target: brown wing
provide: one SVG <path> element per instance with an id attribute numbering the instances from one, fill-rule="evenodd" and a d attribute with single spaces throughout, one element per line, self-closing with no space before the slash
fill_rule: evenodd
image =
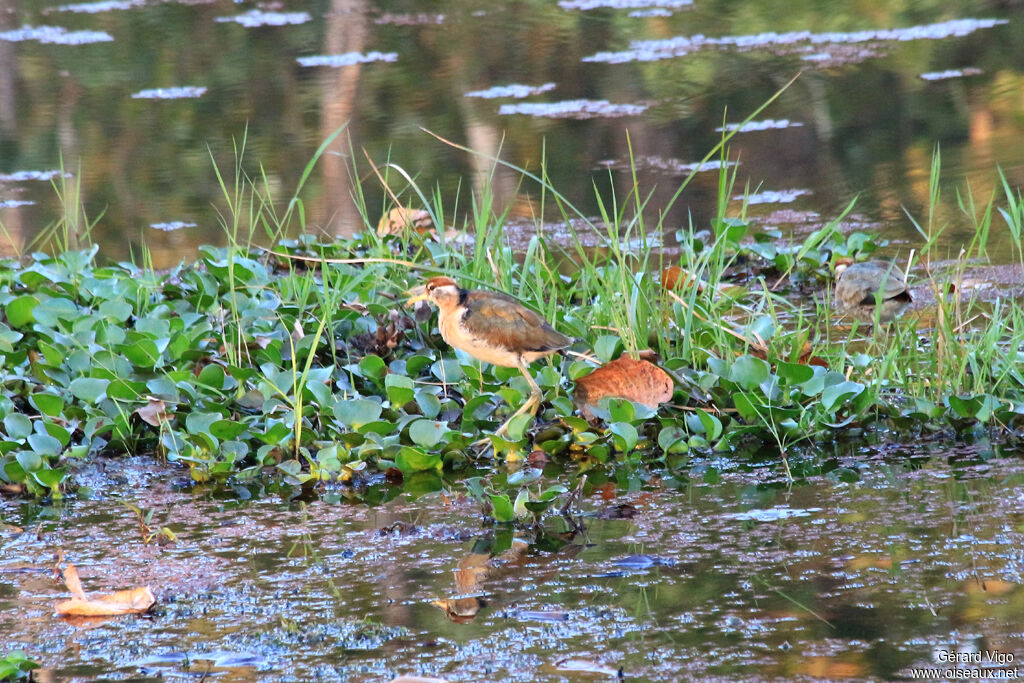
<path id="1" fill-rule="evenodd" d="M 462 326 L 475 337 L 487 340 L 491 343 L 519 353 L 554 351 L 571 345 L 571 339 L 555 330 L 540 316 L 504 293 L 475 290 L 468 293 L 463 303 L 467 310 L 463 315 Z"/>

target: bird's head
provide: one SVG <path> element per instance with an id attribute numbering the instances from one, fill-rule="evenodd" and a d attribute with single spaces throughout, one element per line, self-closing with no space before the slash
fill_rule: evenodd
<path id="1" fill-rule="evenodd" d="M 411 296 L 406 305 L 412 305 L 420 301 L 429 300 L 442 309 L 453 308 L 458 305 L 460 297 L 460 288 L 454 280 L 445 276 L 432 277 L 424 284 L 409 291 Z"/>

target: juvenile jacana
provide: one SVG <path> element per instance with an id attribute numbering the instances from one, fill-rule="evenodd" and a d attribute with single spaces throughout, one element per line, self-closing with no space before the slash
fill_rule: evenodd
<path id="1" fill-rule="evenodd" d="M 439 329 L 445 342 L 481 361 L 504 367 L 517 367 L 531 386 L 531 397 L 495 432 L 500 436 L 505 436 L 509 424 L 514 418 L 528 411 L 534 415 L 542 398 L 542 393 L 529 371 L 529 364 L 539 359 L 553 354 L 569 346 L 573 340 L 554 329 L 538 314 L 522 305 L 513 298 L 500 292 L 463 289 L 450 277 L 432 277 L 423 285 L 412 289 L 408 305 L 428 299 L 439 308 Z"/>
<path id="2" fill-rule="evenodd" d="M 835 297 L 841 311 L 848 313 L 857 319 L 867 321 L 874 321 L 876 314 L 880 322 L 891 322 L 904 311 L 913 300 L 907 287 L 905 274 L 899 267 L 892 263 L 880 261 L 868 261 L 850 264 L 842 263 L 836 266 L 837 278 Z"/>

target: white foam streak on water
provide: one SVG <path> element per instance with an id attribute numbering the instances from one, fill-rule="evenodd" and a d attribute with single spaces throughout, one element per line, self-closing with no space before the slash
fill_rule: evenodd
<path id="1" fill-rule="evenodd" d="M 240 15 L 217 17 L 214 21 L 221 22 L 234 22 L 249 28 L 265 26 L 278 26 L 304 24 L 312 19 L 307 12 L 293 12 L 289 13 L 269 12 L 254 9 Z"/>
<path id="2" fill-rule="evenodd" d="M 326 66 L 336 68 L 380 61 L 387 62 L 395 62 L 398 58 L 398 54 L 394 52 L 384 53 L 377 51 L 367 53 L 351 52 L 333 55 L 321 55 L 296 58 L 299 64 L 306 67 Z"/>
<path id="3" fill-rule="evenodd" d="M 863 31 L 814 33 L 809 31 L 797 31 L 781 33 L 773 32 L 738 36 L 708 37 L 702 34 L 690 36 L 679 36 L 667 39 L 632 41 L 629 50 L 617 52 L 602 52 L 583 58 L 583 61 L 614 63 L 634 61 L 650 61 L 680 56 L 707 48 L 730 47 L 749 49 L 806 43 L 811 45 L 848 44 L 868 42 L 897 42 L 965 36 L 975 31 L 1006 24 L 1007 20 L 993 19 L 960 19 L 938 23 L 904 28 L 867 30 Z"/>
<path id="4" fill-rule="evenodd" d="M 481 90 L 466 92 L 463 96 L 488 99 L 497 98 L 521 98 L 546 92 L 555 88 L 557 84 L 550 82 L 537 86 L 532 86 L 520 84 L 513 84 L 502 86 L 495 86 L 485 90 Z"/>
<path id="5" fill-rule="evenodd" d="M 646 105 L 623 104 L 613 104 L 606 100 L 591 100 L 580 99 L 549 103 L 529 103 L 505 104 L 500 107 L 499 114 L 503 115 L 520 114 L 540 117 L 561 118 L 580 118 L 615 117 L 639 115 L 648 109 Z"/>
<path id="6" fill-rule="evenodd" d="M 4 32 L 0 32 L 0 40 L 12 42 L 18 42 L 34 40 L 45 44 L 78 45 L 113 41 L 113 37 L 106 32 L 85 30 L 79 31 L 69 31 L 63 27 L 43 26 L 35 27 L 23 26 L 19 29 Z"/>
<path id="7" fill-rule="evenodd" d="M 131 95 L 132 99 L 184 99 L 201 97 L 208 89 L 203 86 L 179 86 L 173 87 L 142 90 Z"/>

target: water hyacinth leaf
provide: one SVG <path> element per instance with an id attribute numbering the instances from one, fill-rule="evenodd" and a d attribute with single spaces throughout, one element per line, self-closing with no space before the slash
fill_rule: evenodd
<path id="1" fill-rule="evenodd" d="M 74 379 L 70 384 L 69 389 L 74 397 L 82 401 L 95 404 L 106 397 L 106 392 L 111 380 L 97 378 L 83 377 Z"/>
<path id="2" fill-rule="evenodd" d="M 392 406 L 400 408 L 415 399 L 415 385 L 412 379 L 406 376 L 397 374 L 389 373 L 385 379 L 385 388 L 388 398 Z"/>
<path id="3" fill-rule="evenodd" d="M 191 412 L 186 416 L 185 425 L 187 431 L 194 435 L 206 434 L 212 436 L 211 428 L 214 423 L 222 419 L 222 417 L 219 413 L 205 412 Z"/>
<path id="4" fill-rule="evenodd" d="M 333 407 L 333 415 L 342 423 L 354 429 L 358 428 L 379 418 L 382 412 L 382 404 L 373 400 L 360 398 L 338 401 Z"/>
<path id="5" fill-rule="evenodd" d="M 823 391 L 821 397 L 821 404 L 825 411 L 830 413 L 846 402 L 854 398 L 864 391 L 864 385 L 851 381 L 845 380 L 842 382 L 826 387 Z"/>
<path id="6" fill-rule="evenodd" d="M 508 523 L 514 521 L 515 517 L 514 507 L 510 498 L 505 494 L 491 494 L 490 498 L 492 509 L 492 515 L 497 522 L 502 523 Z"/>
<path id="7" fill-rule="evenodd" d="M 534 420 L 534 415 L 528 413 L 524 413 L 513 418 L 509 423 L 507 429 L 507 436 L 509 441 L 514 442 L 521 441 L 524 437 L 526 430 Z"/>
<path id="8" fill-rule="evenodd" d="M 958 417 L 968 419 L 973 417 L 985 422 L 979 415 L 982 411 L 983 405 L 983 396 L 964 397 L 952 395 L 948 397 L 948 405 Z"/>
<path id="9" fill-rule="evenodd" d="M 745 420 L 749 422 L 756 421 L 759 416 L 757 405 L 748 394 L 737 392 L 731 395 L 738 414 Z"/>
<path id="10" fill-rule="evenodd" d="M 695 411 L 702 425 L 705 436 L 709 441 L 715 441 L 722 435 L 723 426 L 719 418 L 701 409 Z"/>
<path id="11" fill-rule="evenodd" d="M 233 440 L 245 431 L 247 427 L 245 423 L 232 420 L 220 419 L 210 424 L 209 430 L 211 435 L 220 440 Z"/>
<path id="12" fill-rule="evenodd" d="M 41 456 L 33 451 L 23 451 L 16 452 L 15 456 L 18 463 L 25 472 L 32 472 L 41 468 L 43 464 Z"/>
<path id="13" fill-rule="evenodd" d="M 102 301 L 98 309 L 100 314 L 119 322 L 124 322 L 130 317 L 133 311 L 132 306 L 121 297 L 113 299 L 107 299 Z"/>
<path id="14" fill-rule="evenodd" d="M 417 472 L 431 470 L 441 470 L 443 463 L 441 456 L 436 454 L 429 454 L 419 448 L 409 447 L 402 447 L 395 460 L 396 466 L 404 472 Z"/>
<path id="15" fill-rule="evenodd" d="M 43 393 L 34 393 L 29 396 L 29 403 L 40 413 L 52 417 L 60 416 L 64 407 L 64 401 L 62 397 L 53 394 Z"/>
<path id="16" fill-rule="evenodd" d="M 658 445 L 666 453 L 686 451 L 686 432 L 680 427 L 676 425 L 671 425 L 660 430 L 658 434 Z"/>
<path id="17" fill-rule="evenodd" d="M 5 307 L 5 313 L 8 323 L 15 328 L 20 328 L 25 327 L 35 321 L 33 312 L 40 302 L 37 297 L 29 295 L 25 295 L 16 298 L 9 302 Z"/>
<path id="18" fill-rule="evenodd" d="M 770 373 L 770 365 L 765 361 L 750 355 L 742 355 L 735 360 L 730 371 L 730 379 L 745 390 L 752 390 L 758 388 L 768 377 Z"/>
<path id="19" fill-rule="evenodd" d="M 53 297 L 42 301 L 32 309 L 32 314 L 36 322 L 46 327 L 57 328 L 59 320 L 73 320 L 79 317 L 79 310 L 74 302 L 64 297 Z"/>
<path id="20" fill-rule="evenodd" d="M 630 422 L 634 419 L 635 413 L 633 405 L 629 400 L 618 398 L 608 398 L 608 412 L 612 421 Z"/>
<path id="21" fill-rule="evenodd" d="M 779 378 L 787 384 L 792 386 L 799 385 L 809 380 L 814 376 L 814 372 L 811 366 L 798 363 L 780 362 L 776 362 L 776 372 Z"/>
<path id="22" fill-rule="evenodd" d="M 36 428 L 40 432 L 44 432 L 59 441 L 61 449 L 65 448 L 69 445 L 71 438 L 71 432 L 61 425 L 48 421 L 39 421 Z"/>
<path id="23" fill-rule="evenodd" d="M 621 339 L 616 335 L 601 335 L 594 343 L 594 353 L 603 363 L 607 363 L 611 361 L 618 349 L 621 343 Z"/>
<path id="24" fill-rule="evenodd" d="M 446 383 L 454 383 L 460 381 L 465 377 L 465 373 L 457 360 L 449 358 L 435 361 L 431 366 L 431 372 L 433 376 Z"/>
<path id="25" fill-rule="evenodd" d="M 520 489 L 513 504 L 513 513 L 516 518 L 523 519 L 530 517 L 532 515 L 525 505 L 529 498 L 529 493 L 527 489 Z"/>
<path id="26" fill-rule="evenodd" d="M 420 446 L 427 448 L 431 448 L 441 441 L 444 436 L 448 431 L 447 423 L 442 421 L 436 421 L 428 419 L 419 419 L 411 423 L 409 430 L 409 435 L 413 442 Z"/>
<path id="27" fill-rule="evenodd" d="M 507 483 L 511 486 L 525 486 L 531 484 L 536 481 L 542 476 L 543 472 L 542 468 L 530 467 L 524 467 L 507 476 Z"/>
<path id="28" fill-rule="evenodd" d="M 59 440 L 48 434 L 33 433 L 27 437 L 28 444 L 32 449 L 36 453 L 43 456 L 51 456 L 56 457 L 63 449 Z"/>
<path id="29" fill-rule="evenodd" d="M 224 388 L 225 371 L 223 367 L 216 363 L 209 363 L 201 370 L 198 376 L 198 381 L 203 384 L 219 391 Z"/>
<path id="30" fill-rule="evenodd" d="M 21 340 L 25 335 L 12 329 L 4 323 L 0 321 L 0 353 L 12 353 L 14 350 L 14 344 Z"/>
<path id="31" fill-rule="evenodd" d="M 437 417 L 441 409 L 441 403 L 438 397 L 425 388 L 415 390 L 415 400 L 423 416 L 432 419 Z"/>
<path id="32" fill-rule="evenodd" d="M 623 452 L 629 452 L 635 447 L 639 437 L 637 430 L 633 425 L 627 422 L 615 422 L 609 426 L 609 431 L 613 434 L 613 438 L 617 449 Z"/>
<path id="33" fill-rule="evenodd" d="M 360 371 L 364 377 L 376 380 L 382 379 L 387 371 L 385 361 L 378 356 L 370 354 L 359 361 L 358 366 Z"/>

